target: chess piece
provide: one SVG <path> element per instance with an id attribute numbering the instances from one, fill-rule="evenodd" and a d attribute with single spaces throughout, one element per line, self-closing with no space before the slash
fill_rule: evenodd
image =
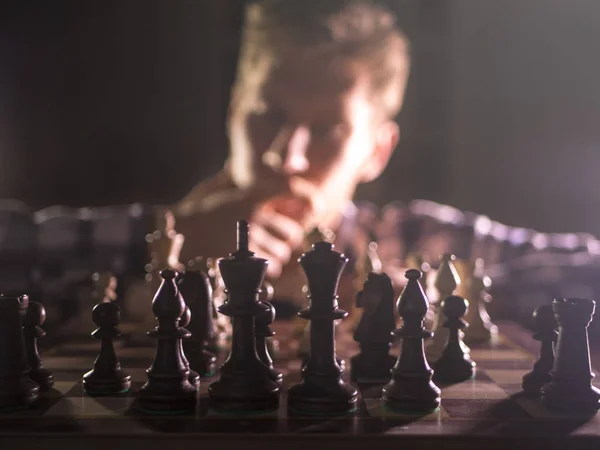
<path id="1" fill-rule="evenodd" d="M 310 352 L 308 360 L 302 372 L 302 381 L 288 389 L 288 408 L 293 412 L 304 414 L 332 415 L 348 413 L 356 410 L 357 400 L 357 391 L 351 386 L 344 383 L 341 378 L 342 370 L 336 360 L 335 343 L 335 321 L 345 318 L 348 313 L 338 308 L 337 289 L 341 274 L 348 260 L 344 255 L 334 250 L 333 244 L 322 241 L 313 245 L 312 250 L 302 255 L 299 260 L 308 280 L 309 292 L 309 307 L 299 313 L 300 317 L 310 320 Z"/>
<path id="2" fill-rule="evenodd" d="M 556 320 L 551 305 L 543 305 L 535 309 L 533 316 L 535 333 L 533 336 L 534 339 L 541 342 L 540 352 L 538 360 L 534 363 L 532 371 L 523 376 L 522 385 L 523 391 L 527 394 L 539 396 L 542 387 L 552 381 L 551 373 L 554 363 L 554 346 L 558 336 Z"/>
<path id="3" fill-rule="evenodd" d="M 158 326 L 147 334 L 157 340 L 157 347 L 155 356 L 151 366 L 147 371 L 147 381 L 138 393 L 137 402 L 140 409 L 148 412 L 160 414 L 173 414 L 184 413 L 194 409 L 197 399 L 197 388 L 189 382 L 189 371 L 184 361 L 181 340 L 189 338 L 190 332 L 180 326 L 181 317 L 185 314 L 186 305 L 177 287 L 175 279 L 177 275 L 174 270 L 161 270 L 160 275 L 163 280 L 152 302 L 152 309 L 158 321 Z"/>
<path id="4" fill-rule="evenodd" d="M 187 271 L 179 276 L 178 287 L 190 311 L 191 319 L 187 326 L 181 325 L 191 333 L 191 337 L 183 341 L 183 347 L 184 353 L 188 360 L 192 371 L 199 373 L 201 377 L 210 377 L 216 373 L 216 356 L 208 350 L 209 342 L 213 341 L 217 333 L 213 313 L 212 288 L 208 276 L 200 271 Z"/>
<path id="5" fill-rule="evenodd" d="M 184 364 L 189 372 L 188 380 L 190 384 L 196 387 L 198 391 L 200 387 L 200 377 L 199 373 L 191 369 L 189 361 L 186 356 L 185 351 L 184 353 L 183 339 L 179 341 L 181 346 L 180 350 L 182 355 L 181 357 Z M 184 313 L 180 320 L 180 326 L 185 329 L 189 325 L 191 318 L 191 313 L 190 308 L 186 306 Z"/>
<path id="6" fill-rule="evenodd" d="M 484 263 L 483 259 L 477 259 L 472 267 L 472 276 L 467 278 L 467 288 L 468 292 L 467 297 L 470 301 L 470 306 L 465 319 L 469 326 L 465 331 L 464 342 L 469 345 L 480 342 L 489 342 L 497 333 L 497 326 L 493 324 L 487 311 L 486 304 L 491 300 L 491 296 L 488 292 L 492 282 L 490 278 L 484 274 Z"/>
<path id="7" fill-rule="evenodd" d="M 374 240 L 368 244 L 363 256 L 359 261 L 355 269 L 356 273 L 356 277 L 353 281 L 353 284 L 356 291 L 362 289 L 369 276 L 370 273 L 380 274 L 383 270 L 383 265 L 378 253 L 378 245 Z M 363 310 L 359 307 L 357 307 L 356 302 L 353 302 L 350 314 L 351 330 L 355 330 L 359 323 L 360 322 Z"/>
<path id="8" fill-rule="evenodd" d="M 427 357 L 430 362 L 434 362 L 441 357 L 448 338 L 448 329 L 443 326 L 446 320 L 443 309 L 441 305 L 444 299 L 452 295 L 454 295 L 461 282 L 460 278 L 454 264 L 455 256 L 450 254 L 444 254 L 441 259 L 435 282 L 435 287 L 438 293 L 438 297 L 435 307 L 435 314 L 433 328 L 433 337 L 427 346 Z"/>
<path id="9" fill-rule="evenodd" d="M 461 345 L 461 330 L 469 325 L 461 318 L 466 314 L 468 307 L 468 301 L 460 296 L 449 296 L 441 304 L 446 319 L 444 326 L 449 330 L 447 343 L 442 354 L 433 367 L 434 373 L 434 380 L 438 382 L 457 383 L 473 377 L 475 370 L 475 363 L 471 360 L 468 347 Z"/>
<path id="10" fill-rule="evenodd" d="M 120 334 L 116 327 L 120 322 L 120 317 L 121 311 L 117 304 L 113 303 L 100 303 L 94 307 L 92 313 L 94 322 L 98 328 L 91 335 L 102 343 L 99 354 L 94 364 L 94 368 L 83 376 L 83 388 L 91 395 L 109 395 L 127 393 L 131 387 L 131 376 L 124 372 L 116 355 L 113 342 Z"/>
<path id="11" fill-rule="evenodd" d="M 273 361 L 269 353 L 267 343 L 267 339 L 275 335 L 275 332 L 269 327 L 275 319 L 275 309 L 272 304 L 266 301 L 260 302 L 268 308 L 258 313 L 255 318 L 255 336 L 257 353 L 261 361 L 268 367 L 271 380 L 281 384 L 283 378 L 281 373 L 276 370 L 273 365 Z"/>
<path id="12" fill-rule="evenodd" d="M 595 414 L 600 406 L 600 390 L 593 386 L 591 382 L 594 376 L 591 369 L 587 328 L 594 314 L 595 304 L 594 300 L 566 298 L 567 299 L 555 299 L 552 304 L 552 308 L 559 327 L 559 331 L 553 368 L 551 373 L 552 381 L 541 388 L 541 399 L 543 404 L 550 409 L 562 412 L 585 414 Z"/>
<path id="13" fill-rule="evenodd" d="M 424 352 L 424 339 L 431 337 L 432 333 L 423 327 L 423 320 L 428 308 L 428 301 L 420 283 L 421 272 L 415 269 L 408 269 L 405 274 L 408 281 L 397 302 L 397 309 L 400 316 L 403 320 L 403 327 L 394 331 L 394 335 L 402 339 L 401 353 L 392 371 L 391 381 L 382 388 L 382 402 L 389 408 L 394 410 L 421 413 L 426 413 L 437 409 L 440 404 L 440 390 L 432 381 L 433 371 L 428 364 Z"/>
<path id="14" fill-rule="evenodd" d="M 280 386 L 270 378 L 270 370 L 258 357 L 255 338 L 255 317 L 269 307 L 259 302 L 259 290 L 264 278 L 268 261 L 257 257 L 248 248 L 248 223 L 242 219 L 238 224 L 238 249 L 227 258 L 219 261 L 220 272 L 226 287 L 227 301 L 219 307 L 219 312 L 232 318 L 232 338 L 230 355 L 221 368 L 219 380 L 209 385 L 209 396 L 211 407 L 226 412 L 256 412 L 273 410 L 278 407 Z"/>
<path id="15" fill-rule="evenodd" d="M 390 372 L 396 360 L 389 352 L 392 341 L 392 332 L 396 327 L 396 323 L 394 311 L 394 291 L 391 279 L 385 274 L 370 273 L 362 290 L 357 293 L 356 300 L 356 307 L 360 308 L 363 312 L 354 334 L 354 340 L 360 344 L 360 353 L 351 358 L 351 380 L 363 384 L 386 384 L 390 378 Z"/>
<path id="16" fill-rule="evenodd" d="M 30 379 L 30 367 L 27 361 L 22 326 L 27 310 L 29 299 L 27 295 L 20 295 L 0 294 L 0 410 L 11 410 L 29 408 L 38 400 L 40 388 L 38 384 Z"/>
<path id="17" fill-rule="evenodd" d="M 42 359 L 39 353 L 38 344 L 38 339 L 44 337 L 47 333 L 40 327 L 44 324 L 46 317 L 46 312 L 44 306 L 37 302 L 30 301 L 26 313 L 23 324 L 23 330 L 24 340 L 28 363 L 31 369 L 29 377 L 39 385 L 41 391 L 48 391 L 54 384 L 54 379 L 52 373 L 44 367 Z"/>

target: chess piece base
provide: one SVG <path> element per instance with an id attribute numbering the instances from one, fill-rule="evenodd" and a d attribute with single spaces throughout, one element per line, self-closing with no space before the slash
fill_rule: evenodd
<path id="1" fill-rule="evenodd" d="M 186 350 L 186 356 L 190 364 L 190 368 L 194 371 L 201 375 L 199 377 L 205 378 L 213 376 L 216 372 L 217 367 L 216 364 L 217 359 L 214 354 L 206 350 L 202 350 L 198 353 L 194 352 L 190 352 Z"/>
<path id="2" fill-rule="evenodd" d="M 177 414 L 182 414 L 195 409 L 197 402 L 197 388 L 189 383 L 183 383 L 178 392 L 172 392 L 153 387 L 150 383 L 146 383 L 140 390 L 136 402 L 137 409 L 153 414 L 162 414 L 166 415 Z"/>
<path id="3" fill-rule="evenodd" d="M 126 373 L 119 367 L 113 373 L 107 374 L 101 374 L 93 370 L 87 373 L 83 377 L 83 387 L 88 394 L 94 396 L 122 394 L 129 392 L 131 385 L 131 376 Z"/>
<path id="4" fill-rule="evenodd" d="M 427 413 L 435 410 L 439 407 L 441 402 L 440 395 L 440 389 L 432 382 L 428 378 L 424 379 L 417 379 L 405 377 L 397 377 L 383 387 L 381 399 L 385 406 L 396 411 L 420 413 Z"/>
<path id="5" fill-rule="evenodd" d="M 354 382 L 361 384 L 385 384 L 389 382 L 391 377 L 391 371 L 396 362 L 397 358 L 390 355 L 386 354 L 383 359 L 379 358 L 378 359 L 368 358 L 361 352 L 350 359 L 350 379 Z"/>
<path id="6" fill-rule="evenodd" d="M 476 370 L 476 364 L 467 357 L 462 359 L 456 360 L 442 356 L 434 365 L 434 371 L 433 380 L 448 383 L 456 383 L 464 381 L 473 377 Z"/>
<path id="7" fill-rule="evenodd" d="M 54 383 L 54 378 L 52 374 L 49 370 L 42 368 L 37 369 L 33 369 L 30 373 L 30 378 L 39 385 L 41 391 L 45 392 L 49 390 L 53 387 Z"/>
<path id="8" fill-rule="evenodd" d="M 558 412 L 578 414 L 595 414 L 600 408 L 600 390 L 590 384 L 583 389 L 576 386 L 581 382 L 573 382 L 566 380 L 555 381 L 544 386 L 541 390 L 541 400 L 543 405 L 550 409 Z"/>
<path id="9" fill-rule="evenodd" d="M 309 354 L 307 353 L 303 353 L 299 355 L 301 357 L 302 363 L 302 369 L 304 369 L 308 362 L 309 358 Z M 346 370 L 346 364 L 344 360 L 336 357 L 336 361 L 342 372 Z"/>
<path id="10" fill-rule="evenodd" d="M 222 379 L 213 383 L 209 387 L 209 403 L 210 407 L 216 410 L 227 413 L 260 412 L 266 412 L 276 410 L 279 405 L 279 393 L 280 389 L 279 385 L 270 380 L 263 386 L 257 386 L 256 388 L 248 387 L 242 389 L 236 388 L 229 383 L 225 382 Z"/>
<path id="11" fill-rule="evenodd" d="M 23 409 L 31 407 L 39 398 L 40 386 L 28 377 L 25 377 L 13 383 L 7 383 L 4 379 L 0 391 L 0 411 L 8 410 Z"/>
<path id="12" fill-rule="evenodd" d="M 192 370 L 191 369 L 188 378 L 189 383 L 197 389 L 195 390 L 199 390 L 200 386 L 200 375 L 196 372 Z"/>
<path id="13" fill-rule="evenodd" d="M 539 396 L 541 392 L 542 387 L 551 382 L 552 380 L 550 373 L 546 373 L 536 372 L 535 370 L 528 373 L 523 376 L 522 385 L 523 392 L 528 395 Z"/>
<path id="14" fill-rule="evenodd" d="M 351 386 L 341 382 L 332 386 L 324 387 L 303 382 L 290 388 L 288 392 L 288 409 L 294 413 L 306 415 L 341 415 L 354 412 L 357 408 L 357 391 Z"/>

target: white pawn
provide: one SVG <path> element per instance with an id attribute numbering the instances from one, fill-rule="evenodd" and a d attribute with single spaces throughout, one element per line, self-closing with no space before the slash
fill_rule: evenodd
<path id="1" fill-rule="evenodd" d="M 442 302 L 449 296 L 454 295 L 461 282 L 460 278 L 454 264 L 455 256 L 450 254 L 444 254 L 441 258 L 441 260 L 434 285 L 438 293 L 433 328 L 434 335 L 426 349 L 427 358 L 431 363 L 437 361 L 442 354 L 448 337 L 449 330 L 443 326 L 446 319 L 445 315 L 441 306 Z"/>
<path id="2" fill-rule="evenodd" d="M 468 278 L 466 289 L 470 305 L 469 309 L 464 319 L 469 325 L 465 331 L 464 342 L 468 345 L 479 342 L 488 342 L 497 336 L 497 326 L 493 324 L 486 309 L 486 303 L 490 301 L 491 297 L 487 291 L 491 286 L 491 280 L 488 276 L 484 275 L 484 263 L 482 259 L 477 259 L 473 265 L 472 276 Z"/>

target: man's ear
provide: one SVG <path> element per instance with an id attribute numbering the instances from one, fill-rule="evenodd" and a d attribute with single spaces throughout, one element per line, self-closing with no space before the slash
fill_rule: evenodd
<path id="1" fill-rule="evenodd" d="M 388 120 L 378 126 L 376 133 L 373 152 L 369 160 L 362 171 L 360 181 L 364 183 L 372 181 L 379 177 L 386 167 L 392 154 L 400 139 L 400 127 L 394 120 Z"/>

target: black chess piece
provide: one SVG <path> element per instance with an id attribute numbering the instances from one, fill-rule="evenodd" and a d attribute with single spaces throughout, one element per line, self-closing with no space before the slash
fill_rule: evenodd
<path id="1" fill-rule="evenodd" d="M 22 325 L 25 317 L 29 301 L 28 295 L 0 294 L 0 410 L 11 410 L 29 408 L 39 399 L 40 386 L 30 378 L 30 367 L 27 361 Z"/>
<path id="2" fill-rule="evenodd" d="M 231 352 L 220 370 L 220 379 L 209 386 L 210 405 L 217 410 L 237 413 L 270 411 L 278 408 L 280 385 L 270 378 L 269 368 L 259 359 L 256 348 L 255 335 L 255 317 L 268 307 L 259 302 L 259 290 L 264 278 L 268 261 L 257 257 L 248 248 L 248 223 L 243 220 L 237 223 L 237 250 L 228 257 L 219 261 L 219 268 L 226 287 L 227 301 L 219 307 L 219 312 L 232 318 L 232 333 Z"/>
<path id="3" fill-rule="evenodd" d="M 600 390 L 592 385 L 593 374 L 591 369 L 587 328 L 592 319 L 595 308 L 595 301 L 588 299 L 563 298 L 553 300 L 552 308 L 559 327 L 559 331 L 553 368 L 551 373 L 552 381 L 541 388 L 541 399 L 543 404 L 551 410 L 581 414 L 595 414 L 600 406 Z"/>
<path id="4" fill-rule="evenodd" d="M 199 373 L 201 377 L 209 377 L 214 375 L 216 371 L 216 356 L 208 350 L 209 343 L 215 340 L 216 332 L 213 312 L 212 289 L 208 275 L 201 271 L 187 271 L 178 278 L 178 287 L 191 313 L 191 320 L 186 328 L 190 331 L 191 337 L 183 341 L 183 350 L 189 362 L 191 370 Z"/>
<path id="5" fill-rule="evenodd" d="M 408 281 L 397 302 L 397 310 L 403 321 L 403 327 L 394 331 L 394 335 L 402 339 L 401 353 L 392 371 L 391 381 L 382 388 L 382 402 L 389 408 L 394 410 L 418 413 L 425 413 L 430 412 L 438 408 L 440 404 L 440 390 L 432 381 L 433 370 L 429 367 L 424 352 L 424 339 L 432 337 L 432 332 L 427 330 L 423 326 L 423 321 L 428 308 L 428 301 L 420 283 L 421 271 L 414 269 L 409 269 L 404 273 Z"/>
<path id="6" fill-rule="evenodd" d="M 523 376 L 522 384 L 523 392 L 530 395 L 539 396 L 541 392 L 542 387 L 552 381 L 551 373 L 554 363 L 554 346 L 558 336 L 556 320 L 552 309 L 552 305 L 543 305 L 535 309 L 533 316 L 535 333 L 532 338 L 541 342 L 540 352 L 538 360 L 534 363 L 532 371 Z"/>
<path id="7" fill-rule="evenodd" d="M 288 390 L 288 407 L 291 412 L 310 415 L 337 415 L 355 411 L 357 407 L 357 390 L 344 382 L 341 377 L 342 370 L 336 360 L 335 343 L 335 321 L 345 318 L 349 313 L 338 308 L 337 288 L 341 274 L 348 260 L 346 256 L 334 250 L 334 246 L 328 242 L 322 241 L 314 244 L 309 252 L 302 255 L 299 259 L 308 281 L 309 307 L 299 312 L 300 317 L 310 320 L 310 353 L 309 358 L 302 372 L 302 381 Z"/>
<path id="8" fill-rule="evenodd" d="M 122 394 L 128 392 L 131 387 L 131 377 L 123 370 L 115 352 L 114 345 L 114 339 L 120 335 L 119 330 L 115 327 L 119 326 L 121 311 L 117 304 L 112 303 L 100 303 L 94 307 L 92 313 L 94 322 L 98 328 L 92 332 L 92 336 L 101 341 L 101 346 L 99 354 L 94 364 L 94 368 L 83 376 L 83 386 L 87 393 L 91 395 L 107 395 Z"/>
<path id="9" fill-rule="evenodd" d="M 392 282 L 387 274 L 370 272 L 362 290 L 356 294 L 356 307 L 364 309 L 354 334 L 354 340 L 360 344 L 360 353 L 351 358 L 351 380 L 363 384 L 386 384 L 390 378 L 390 372 L 397 359 L 389 354 L 393 337 L 392 332 L 396 327 L 396 323 L 394 311 L 394 292 Z"/>
<path id="10" fill-rule="evenodd" d="M 180 326 L 180 321 L 185 312 L 186 306 L 175 282 L 176 272 L 172 270 L 162 270 L 160 275 L 163 280 L 152 302 L 152 309 L 158 321 L 158 326 L 147 334 L 158 341 L 155 358 L 147 372 L 147 381 L 138 392 L 137 401 L 137 407 L 141 410 L 157 414 L 178 414 L 185 413 L 195 408 L 197 400 L 197 388 L 189 382 L 189 370 L 185 363 L 181 349 L 181 340 L 189 338 L 190 332 Z"/>
<path id="11" fill-rule="evenodd" d="M 281 384 L 283 377 L 281 373 L 274 368 L 272 359 L 267 344 L 268 340 L 266 339 L 273 337 L 275 333 L 270 326 L 275 319 L 276 312 L 272 304 L 266 301 L 260 302 L 267 307 L 267 308 L 257 314 L 255 318 L 255 336 L 257 353 L 260 359 L 269 369 L 269 374 L 271 379 L 279 384 Z"/>
<path id="12" fill-rule="evenodd" d="M 476 364 L 470 359 L 470 351 L 462 341 L 461 330 L 469 325 L 462 318 L 468 310 L 468 301 L 460 296 L 453 295 L 446 298 L 441 304 L 446 320 L 443 326 L 449 329 L 448 338 L 445 347 L 441 356 L 434 365 L 434 381 L 448 383 L 456 383 L 472 378 L 475 372 Z"/>
<path id="13" fill-rule="evenodd" d="M 180 340 L 181 349 L 180 350 L 182 355 L 181 357 L 184 364 L 189 372 L 188 381 L 199 390 L 200 386 L 200 377 L 199 373 L 195 371 L 190 368 L 190 364 L 186 355 L 184 351 L 183 344 L 183 340 Z M 191 311 L 187 306 L 180 320 L 180 325 L 182 328 L 186 328 L 190 322 L 191 318 Z"/>
<path id="14" fill-rule="evenodd" d="M 43 361 L 40 355 L 38 347 L 38 339 L 43 337 L 47 334 L 41 327 L 45 321 L 46 317 L 46 312 L 44 306 L 37 302 L 30 301 L 26 313 L 23 324 L 23 328 L 24 340 L 28 363 L 31 369 L 29 377 L 39 385 L 41 391 L 48 391 L 54 384 L 54 379 L 52 373 L 48 370 L 44 368 Z"/>

